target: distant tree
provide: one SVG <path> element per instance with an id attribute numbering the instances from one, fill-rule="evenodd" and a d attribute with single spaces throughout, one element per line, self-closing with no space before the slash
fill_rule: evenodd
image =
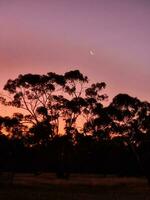
<path id="1" fill-rule="evenodd" d="M 88 134 L 95 135 L 101 130 L 101 132 L 104 131 L 104 125 L 102 128 L 102 123 L 100 126 L 100 120 L 104 123 L 106 119 L 104 119 L 104 114 L 102 118 L 102 116 L 104 108 L 103 104 L 102 104 L 104 100 L 107 100 L 108 96 L 105 94 L 101 94 L 102 89 L 105 89 L 106 85 L 104 82 L 99 83 L 93 84 L 85 90 L 85 99 L 86 105 L 83 110 L 83 115 L 85 119 L 84 128 L 83 126 L 84 133 Z"/>
<path id="2" fill-rule="evenodd" d="M 6 135 L 1 132 L 0 135 L 0 175 L 6 167 L 8 158 L 9 156 L 10 148 L 9 150 L 10 146 L 9 143 L 9 139 Z"/>
<path id="3" fill-rule="evenodd" d="M 65 83 L 64 76 L 56 74 L 51 72 L 46 75 L 28 74 L 23 75 L 19 75 L 16 79 L 12 80 L 8 80 L 5 86 L 4 85 L 4 90 L 7 91 L 10 97 L 10 101 L 8 98 L 1 97 L 1 101 L 4 105 L 13 106 L 20 109 L 24 110 L 24 115 L 21 121 L 26 124 L 30 124 L 29 127 L 33 126 L 31 135 L 36 135 L 39 137 L 37 129 L 40 127 L 41 132 L 45 131 L 50 130 L 49 137 L 53 137 L 56 134 L 58 134 L 58 131 L 60 115 L 63 106 L 62 104 L 63 100 L 63 96 L 59 95 L 60 92 L 62 94 Z M 43 133 L 43 140 L 45 140 L 45 136 Z M 41 130 L 41 126 L 43 126 L 44 130 Z M 48 129 L 44 129 L 46 125 Z"/>
<path id="4" fill-rule="evenodd" d="M 148 122 L 150 119 L 149 112 L 150 114 L 150 104 L 147 102 L 142 102 L 138 99 L 130 96 L 126 94 L 120 94 L 115 97 L 114 98 L 112 102 L 109 106 L 107 110 L 108 110 L 108 114 L 113 120 L 115 124 L 114 128 L 113 133 L 118 134 L 124 137 L 129 139 L 131 142 L 136 144 L 137 145 L 139 144 L 143 136 L 143 135 L 148 134 L 149 127 L 149 123 Z"/>
<path id="5" fill-rule="evenodd" d="M 14 175 L 18 167 L 21 163 L 22 151 L 25 147 L 25 137 L 27 129 L 27 127 L 21 123 L 22 118 L 23 116 L 22 115 L 18 113 L 13 113 L 15 114 L 11 117 L 0 117 L 0 158 L 1 156 L 0 163 L 0 168 L 2 171 L 8 171 L 8 169 L 11 173 L 9 175 L 8 180 L 10 184 L 13 184 L 13 181 Z"/>
<path id="6" fill-rule="evenodd" d="M 28 125 L 28 132 L 27 130 L 25 138 L 33 148 L 34 145 L 46 145 L 58 135 L 59 129 L 59 125 L 62 119 L 65 123 L 65 133 L 68 137 L 64 140 L 73 141 L 73 137 L 78 131 L 76 125 L 77 120 L 81 113 L 81 109 L 83 106 L 85 101 L 82 95 L 84 95 L 83 91 L 85 88 L 84 84 L 89 82 L 88 81 L 87 77 L 82 74 L 78 69 L 73 71 L 67 72 L 63 75 L 59 75 L 55 73 L 50 72 L 45 75 L 31 74 L 19 75 L 16 79 L 12 80 L 8 80 L 4 87 L 4 91 L 8 92 L 9 99 L 8 97 L 0 96 L 1 103 L 7 106 L 12 106 L 23 110 L 24 115 L 17 113 L 15 114 L 15 118 L 11 119 L 7 118 L 5 121 L 5 127 L 11 135 L 11 137 L 15 137 L 15 134 L 18 135 L 22 134 L 21 129 L 24 125 Z M 65 154 L 64 149 L 63 144 L 59 154 Z M 26 133 L 24 129 L 23 134 Z"/>
<path id="7" fill-rule="evenodd" d="M 64 77 L 66 81 L 65 87 L 65 91 L 69 96 L 68 100 L 65 102 L 64 107 L 64 113 L 63 111 L 65 122 L 65 129 L 67 134 L 73 132 L 71 131 L 76 131 L 75 122 L 76 124 L 77 119 L 81 114 L 81 109 L 84 104 L 85 103 L 83 98 L 84 88 L 87 83 L 88 83 L 88 79 L 86 75 L 85 77 L 79 70 L 73 70 L 75 71 L 66 72 L 64 75 Z"/>
<path id="8" fill-rule="evenodd" d="M 150 103 L 141 101 L 137 98 L 132 97 L 127 94 L 119 94 L 113 98 L 112 102 L 107 106 L 103 106 L 108 97 L 103 91 L 107 84 L 103 82 L 91 83 L 88 78 L 78 70 L 72 70 L 61 75 L 51 72 L 44 75 L 34 74 L 30 74 L 20 75 L 14 80 L 9 79 L 4 87 L 5 96 L 0 96 L 0 101 L 3 105 L 11 106 L 20 109 L 11 116 L 4 117 L 0 117 L 0 153 L 1 157 L 0 162 L 1 167 L 3 168 L 2 161 L 7 157 L 12 168 L 17 169 L 16 162 L 19 167 L 19 161 L 23 155 L 24 147 L 31 153 L 29 160 L 36 156 L 35 161 L 31 165 L 35 166 L 38 163 L 37 171 L 41 166 L 39 156 L 42 157 L 43 153 L 40 154 L 41 151 L 51 155 L 54 163 L 57 164 L 57 175 L 61 178 L 67 178 L 69 174 L 71 164 L 74 163 L 72 166 L 78 170 L 94 170 L 99 171 L 99 167 L 105 173 L 114 171 L 119 161 L 115 164 L 111 163 L 113 156 L 117 159 L 122 155 L 130 155 L 127 153 L 132 152 L 137 162 L 142 170 L 146 169 L 146 176 L 150 182 L 149 168 L 150 164 L 150 152 L 149 148 L 150 142 Z M 60 129 L 60 124 L 64 125 L 64 135 L 59 135 Z M 4 149 L 6 149 L 5 154 L 1 155 Z M 78 162 L 78 166 L 74 165 Z M 107 167 L 108 164 L 112 167 Z M 142 164 L 142 159 L 144 160 Z"/>
<path id="9" fill-rule="evenodd" d="M 130 96 L 127 94 L 118 94 L 113 100 L 111 104 L 109 105 L 108 109 L 108 113 L 109 117 L 113 120 L 112 133 L 112 135 L 116 135 L 121 137 L 124 138 L 124 141 L 126 145 L 130 148 L 135 157 L 140 168 L 143 172 L 144 174 L 144 170 L 142 162 L 138 152 L 138 148 L 141 143 L 142 143 L 143 139 L 146 135 L 149 135 L 149 131 L 150 125 L 149 127 L 150 119 L 150 104 L 147 102 L 142 102 L 138 99 Z M 148 177 L 146 173 L 146 177 L 150 180 L 149 177 Z"/>
<path id="10" fill-rule="evenodd" d="M 0 117 L 0 129 L 1 133 L 6 134 L 4 135 L 8 135 L 6 136 L 10 138 L 22 139 L 25 135 L 28 128 L 27 127 L 27 126 L 21 123 L 23 116 L 22 114 L 18 113 L 14 113 L 12 117 L 8 116 L 4 117 Z"/>
<path id="11" fill-rule="evenodd" d="M 90 122 L 90 115 L 97 109 L 103 105 L 99 102 L 106 98 L 106 95 L 101 95 L 100 92 L 102 88 L 105 88 L 106 84 L 104 83 L 99 83 L 93 84 L 88 88 L 88 78 L 82 74 L 79 70 L 75 70 L 67 72 L 63 75 L 59 75 L 55 73 L 50 72 L 45 75 L 31 74 L 20 75 L 14 80 L 9 79 L 5 85 L 3 89 L 7 92 L 10 99 L 3 96 L 0 97 L 1 103 L 5 105 L 12 106 L 23 109 L 25 114 L 21 119 L 23 123 L 30 123 L 32 127 L 40 126 L 43 124 L 50 124 L 51 128 L 49 137 L 53 138 L 53 136 L 58 134 L 59 130 L 60 119 L 65 122 L 65 128 L 66 134 L 70 134 L 78 131 L 76 125 L 78 119 L 82 116 L 86 117 L 87 121 Z"/>

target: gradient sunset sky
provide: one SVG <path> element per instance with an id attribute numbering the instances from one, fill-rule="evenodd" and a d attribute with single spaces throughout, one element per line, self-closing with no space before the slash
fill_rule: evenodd
<path id="1" fill-rule="evenodd" d="M 80 69 L 82 73 L 88 76 L 90 80 L 94 82 L 99 81 L 105 81 L 107 84 L 107 92 L 111 99 L 114 96 L 119 93 L 127 93 L 133 96 L 139 97 L 140 99 L 150 101 L 150 10 L 150 0 L 0 0 L 0 67 L 1 71 L 0 76 L 0 91 L 9 78 L 16 78 L 19 74 L 30 73 L 38 73 L 43 74 L 52 71 L 59 73 L 63 73 L 70 70 L 76 69 Z"/>

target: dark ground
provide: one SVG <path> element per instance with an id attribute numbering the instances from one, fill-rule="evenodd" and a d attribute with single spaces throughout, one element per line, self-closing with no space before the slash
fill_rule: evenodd
<path id="1" fill-rule="evenodd" d="M 31 174 L 16 174 L 14 178 L 14 182 L 12 186 L 10 186 L 7 179 L 10 176 L 7 174 L 1 175 L 0 196 L 0 200 L 60 200 L 135 200 L 150 200 L 150 189 L 145 178 L 128 178 L 108 177 L 104 177 L 96 175 L 71 175 L 70 180 L 64 180 L 56 179 L 54 174 L 45 173 L 38 176 L 35 176 Z"/>

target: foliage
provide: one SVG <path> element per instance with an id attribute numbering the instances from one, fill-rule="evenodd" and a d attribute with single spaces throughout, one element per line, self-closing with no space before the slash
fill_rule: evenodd
<path id="1" fill-rule="evenodd" d="M 61 170 L 57 173 L 64 176 L 63 172 L 67 169 L 67 174 L 69 174 L 69 168 L 77 172 L 81 172 L 116 173 L 128 173 L 137 167 L 135 171 L 139 172 L 136 164 L 138 162 L 141 169 L 141 156 L 150 164 L 150 156 L 148 147 L 150 143 L 150 103 L 142 101 L 127 94 L 120 94 L 116 95 L 108 106 L 104 106 L 104 102 L 109 98 L 103 91 L 107 85 L 103 82 L 91 83 L 87 76 L 83 75 L 79 70 L 75 70 L 67 72 L 62 75 L 50 72 L 45 75 L 31 74 L 20 75 L 14 80 L 9 79 L 5 85 L 3 90 L 8 94 L 0 97 L 1 103 L 6 106 L 12 106 L 19 110 L 11 116 L 4 117 L 0 117 L 0 137 L 1 155 L 4 148 L 7 153 L 6 160 L 11 157 L 17 163 L 20 158 L 26 167 L 27 166 L 38 166 L 47 170 L 47 166 L 51 166 L 51 170 L 57 169 Z M 60 135 L 60 126 L 63 127 L 64 133 Z M 20 155 L 24 155 L 26 162 L 25 164 Z M 130 170 L 125 172 L 129 167 Z M 0 163 L 4 162 L 4 158 Z M 18 148 L 20 152 L 17 153 Z"/>

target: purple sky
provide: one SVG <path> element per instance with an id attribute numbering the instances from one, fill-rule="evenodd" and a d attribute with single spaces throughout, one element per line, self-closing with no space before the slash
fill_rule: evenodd
<path id="1" fill-rule="evenodd" d="M 75 69 L 80 69 L 84 73 L 93 81 L 103 81 L 107 82 L 108 94 L 111 98 L 121 92 L 136 96 L 143 100 L 150 100 L 149 93 L 150 89 L 150 1 L 148 0 L 12 0 L 0 0 L 0 70 L 1 68 L 0 88 L 2 88 L 5 82 L 10 78 L 15 78 L 21 73 L 44 73 L 52 71 L 59 73 L 63 73 L 68 70 Z"/>

